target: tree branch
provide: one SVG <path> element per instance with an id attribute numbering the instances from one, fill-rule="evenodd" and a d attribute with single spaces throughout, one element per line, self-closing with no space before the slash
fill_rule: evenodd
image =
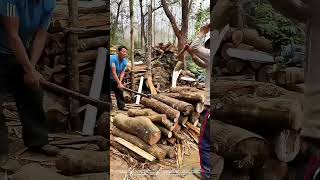
<path id="1" fill-rule="evenodd" d="M 161 0 L 162 5 L 166 15 L 167 15 L 167 16 L 169 20 L 176 35 L 177 37 L 180 33 L 180 29 L 179 31 L 176 20 L 169 9 L 166 0 Z"/>

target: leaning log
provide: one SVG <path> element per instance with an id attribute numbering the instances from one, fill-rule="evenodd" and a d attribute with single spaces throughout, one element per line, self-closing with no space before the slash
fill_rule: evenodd
<path id="1" fill-rule="evenodd" d="M 175 122 L 178 121 L 178 120 L 180 116 L 180 112 L 177 110 L 172 108 L 164 103 L 161 102 L 155 99 L 151 98 L 150 99 L 148 98 L 142 97 L 141 99 L 141 103 L 145 106 L 150 108 L 157 112 L 162 114 L 166 114 L 169 119 Z"/>
<path id="2" fill-rule="evenodd" d="M 152 97 L 164 103 L 177 110 L 181 112 L 185 115 L 188 115 L 194 111 L 193 105 L 186 102 L 178 100 L 174 98 L 169 97 L 161 94 L 156 94 L 152 96 Z"/>
<path id="3" fill-rule="evenodd" d="M 150 119 L 147 118 L 142 116 L 136 117 L 129 117 L 123 114 L 117 114 L 114 118 L 113 123 L 116 127 L 124 131 L 132 134 L 137 136 L 143 140 L 148 144 L 151 145 L 155 144 L 160 140 L 161 134 L 160 130 L 152 123 Z"/>
<path id="4" fill-rule="evenodd" d="M 301 128 L 302 116 L 302 110 L 300 104 L 297 100 L 291 99 L 269 98 L 265 98 L 245 96 L 240 96 L 242 97 L 225 98 L 218 103 L 214 109 L 213 113 L 217 119 L 234 125 L 243 128 L 255 131 L 260 131 L 266 132 L 285 129 L 291 129 L 298 130 Z"/>
<path id="5" fill-rule="evenodd" d="M 225 160 L 233 164 L 234 167 L 240 169 L 246 169 L 261 165 L 258 163 L 263 163 L 266 158 L 270 155 L 271 150 L 268 142 L 262 137 L 249 131 L 222 122 L 215 119 L 210 127 L 214 133 L 212 133 L 213 143 L 214 141 L 218 145 L 218 149 L 217 154 L 225 158 Z"/>
<path id="6" fill-rule="evenodd" d="M 117 136 L 124 139 L 125 140 L 133 144 L 138 147 L 154 156 L 158 159 L 161 160 L 165 158 L 166 152 L 155 144 L 150 146 L 151 145 L 147 144 L 142 140 L 136 136 L 132 135 L 120 130 L 121 129 L 113 128 L 111 133 L 115 136 Z"/>
<path id="7" fill-rule="evenodd" d="M 76 174 L 94 173 L 105 172 L 108 167 L 108 153 L 110 152 L 105 152 L 85 151 L 66 149 L 62 149 L 64 150 L 60 151 L 57 157 L 56 164 L 56 168 L 63 174 L 69 175 Z"/>

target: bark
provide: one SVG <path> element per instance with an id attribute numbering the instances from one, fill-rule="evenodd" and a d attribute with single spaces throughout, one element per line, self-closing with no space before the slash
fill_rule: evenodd
<path id="1" fill-rule="evenodd" d="M 246 130 L 215 120 L 210 128 L 215 133 L 212 133 L 212 137 L 214 142 L 218 145 L 218 150 L 217 154 L 223 157 L 227 161 L 233 164 L 235 168 L 242 169 L 246 169 L 254 167 L 259 165 L 259 163 L 263 163 L 266 158 L 270 155 L 270 149 L 269 145 L 266 140 L 262 137 Z"/>
<path id="2" fill-rule="evenodd" d="M 129 155 L 133 158 L 141 162 L 143 162 L 146 160 L 134 152 L 130 150 L 124 146 L 117 142 L 113 140 L 110 140 L 110 142 L 111 146 L 112 146 L 120 152 L 124 154 L 128 154 Z"/>
<path id="3" fill-rule="evenodd" d="M 150 119 L 147 118 L 142 116 L 138 117 L 129 117 L 125 115 L 121 114 L 117 114 L 114 118 L 114 122 L 113 122 L 116 127 L 126 132 L 128 132 L 132 134 L 137 136 L 150 145 L 156 144 L 160 139 L 161 135 L 161 133 L 159 129 L 152 123 Z"/>
<path id="4" fill-rule="evenodd" d="M 97 134 L 102 136 L 106 138 L 110 137 L 109 136 L 109 130 L 108 125 L 110 121 L 110 113 L 107 111 L 106 111 L 102 114 L 101 114 L 97 121 L 97 125 L 96 132 Z"/>
<path id="5" fill-rule="evenodd" d="M 146 60 L 148 68 L 148 75 L 151 75 L 151 60 L 152 56 L 151 58 L 152 50 L 152 38 L 153 40 L 152 31 L 152 1 L 148 7 L 148 24 L 147 28 L 148 26 L 147 37 L 148 35 L 147 41 L 147 45 L 146 50 L 147 48 L 146 55 Z"/>
<path id="6" fill-rule="evenodd" d="M 217 119 L 227 122 L 239 127 L 255 131 L 260 131 L 273 132 L 277 130 L 288 129 L 293 129 L 297 130 L 301 128 L 302 114 L 302 110 L 300 104 L 297 100 L 284 99 L 276 98 L 261 98 L 257 97 L 241 96 L 243 97 L 229 99 L 229 98 L 218 103 L 213 113 Z"/>
<path id="7" fill-rule="evenodd" d="M 149 116 L 158 115 L 158 113 L 157 113 L 151 109 L 130 109 L 128 110 L 128 114 L 130 117 L 141 116 Z"/>
<path id="8" fill-rule="evenodd" d="M 97 57 L 98 53 L 98 51 L 96 50 L 86 50 L 88 51 L 80 52 L 79 52 L 77 56 L 79 64 L 80 63 L 82 63 L 91 61 L 95 61 Z"/>
<path id="9" fill-rule="evenodd" d="M 166 153 L 162 148 L 158 147 L 159 146 L 155 144 L 151 145 L 145 143 L 144 141 L 137 137 L 133 135 L 127 133 L 116 128 L 113 128 L 112 132 L 110 132 L 114 135 L 124 139 L 125 140 L 133 144 L 147 152 L 156 157 L 157 159 L 162 160 L 165 158 Z"/>
<path id="10" fill-rule="evenodd" d="M 110 152 L 105 152 L 85 151 L 66 149 L 64 149 L 58 154 L 56 162 L 56 168 L 61 171 L 62 174 L 70 175 L 75 174 L 96 173 L 103 172 L 108 168 L 108 153 Z"/>
<path id="11" fill-rule="evenodd" d="M 171 139 L 167 139 L 167 142 L 172 145 L 175 145 L 176 141 L 176 139 L 174 138 L 169 138 Z"/>
<path id="12" fill-rule="evenodd" d="M 246 63 L 240 60 L 233 58 L 232 58 L 226 63 L 226 67 L 228 71 L 228 73 L 230 73 L 232 75 L 236 75 L 240 73 L 245 69 Z"/>
<path id="13" fill-rule="evenodd" d="M 193 104 L 199 103 L 199 102 L 203 103 L 205 98 L 203 93 L 191 92 L 181 92 L 179 93 L 162 93 L 163 95 L 177 99 L 179 99 L 187 102 Z"/>
<path id="14" fill-rule="evenodd" d="M 188 120 L 188 116 L 180 116 L 179 121 L 180 123 L 183 127 L 187 127 L 186 124 Z"/>
<path id="15" fill-rule="evenodd" d="M 237 46 L 238 49 L 245 50 L 254 50 L 255 48 L 256 47 L 247 44 L 241 43 Z"/>
<path id="16" fill-rule="evenodd" d="M 188 115 L 194 111 L 193 105 L 186 102 L 175 99 L 161 94 L 155 94 L 157 95 L 153 95 L 152 97 L 164 103 L 177 110 L 181 112 L 185 115 Z"/>
<path id="17" fill-rule="evenodd" d="M 173 132 L 174 137 L 181 142 L 185 140 L 186 140 L 186 138 L 182 133 L 177 131 L 178 132 Z"/>
<path id="18" fill-rule="evenodd" d="M 273 76 L 274 76 L 274 80 L 275 80 L 277 85 L 284 85 L 293 84 L 304 83 L 304 69 L 302 68 L 292 67 L 288 67 L 282 70 L 276 71 Z"/>
<path id="19" fill-rule="evenodd" d="M 243 42 L 244 43 L 255 47 L 255 49 L 272 54 L 273 52 L 272 42 L 271 41 L 259 36 L 258 32 L 256 30 L 250 29 L 243 29 L 242 31 L 244 35 Z"/>
<path id="20" fill-rule="evenodd" d="M 226 25 L 230 23 L 232 16 L 233 13 L 237 10 L 237 6 L 238 0 L 219 0 L 215 6 L 214 6 L 212 11 L 211 12 L 211 21 L 215 23 L 213 25 L 214 29 L 220 30 L 219 31 L 223 29 L 225 26 Z M 213 20 L 214 18 L 214 21 Z"/>
<path id="21" fill-rule="evenodd" d="M 300 135 L 298 131 L 291 130 L 285 129 L 278 133 L 274 138 L 274 142 L 275 152 L 277 156 L 278 159 L 283 162 L 289 162 L 294 160 L 298 154 L 300 150 Z"/>
<path id="22" fill-rule="evenodd" d="M 174 122 L 178 121 L 179 116 L 180 118 L 180 113 L 179 111 L 172 108 L 164 103 L 161 102 L 155 99 L 150 99 L 143 97 L 141 99 L 141 103 L 147 107 L 152 109 L 157 112 L 162 114 L 166 114 L 168 118 Z"/>
<path id="23" fill-rule="evenodd" d="M 157 145 L 162 149 L 166 151 L 166 157 L 167 157 L 171 159 L 175 159 L 176 158 L 176 154 L 175 147 L 170 146 L 161 144 Z"/>
<path id="24" fill-rule="evenodd" d="M 140 7 L 140 11 L 141 23 L 141 37 L 140 35 L 141 43 L 141 48 L 144 48 L 144 43 L 147 42 L 147 38 L 145 34 L 145 22 L 143 8 L 143 1 L 141 0 L 139 0 L 140 4 L 139 3 Z"/>
<path id="25" fill-rule="evenodd" d="M 107 46 L 108 38 L 107 36 L 99 36 L 101 37 L 88 38 L 84 39 L 80 39 L 79 43 L 79 47 L 78 50 L 80 51 L 84 51 L 90 49 L 101 47 L 105 47 Z"/>
<path id="26" fill-rule="evenodd" d="M 129 0 L 130 12 L 130 57 L 132 68 L 132 70 L 136 69 L 134 67 L 134 46 L 135 36 L 134 38 L 135 29 L 134 24 L 135 26 L 134 17 L 134 0 Z M 135 82 L 136 82 L 134 78 L 134 74 L 135 73 L 131 72 L 131 89 L 136 89 L 135 86 L 136 88 Z"/>
<path id="27" fill-rule="evenodd" d="M 167 138 L 171 138 L 172 136 L 172 132 L 165 128 L 161 126 L 157 125 L 157 126 L 161 132 L 162 136 Z"/>

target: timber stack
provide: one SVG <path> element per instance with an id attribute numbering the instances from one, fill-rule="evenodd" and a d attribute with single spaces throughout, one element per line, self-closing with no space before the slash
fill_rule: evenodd
<path id="1" fill-rule="evenodd" d="M 141 97 L 140 105 L 134 106 L 127 111 L 118 112 L 112 117 L 111 138 L 111 143 L 112 147 L 125 154 L 129 154 L 137 160 L 144 162 L 145 161 L 163 161 L 170 162 L 173 164 L 181 165 L 184 154 L 189 154 L 183 150 L 192 148 L 197 149 L 197 145 L 200 134 L 200 128 L 201 124 L 199 123 L 200 115 L 204 109 L 204 92 L 193 87 L 179 86 L 174 88 L 170 88 L 169 92 L 153 94 L 151 98 Z"/>

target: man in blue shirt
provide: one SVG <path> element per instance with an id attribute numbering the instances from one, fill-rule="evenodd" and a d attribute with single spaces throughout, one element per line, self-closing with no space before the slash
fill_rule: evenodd
<path id="1" fill-rule="evenodd" d="M 52 146 L 48 145 L 48 127 L 47 122 L 43 108 L 43 92 L 39 84 L 40 74 L 35 70 L 35 66 L 40 57 L 45 44 L 47 32 L 55 5 L 55 0 L 0 0 L 0 86 L 0 90 L 5 90 L 13 94 L 15 99 L 18 110 L 23 127 L 23 136 L 24 144 L 31 150 L 39 152 L 46 152 L 57 149 Z M 0 113 L 0 166 L 6 162 L 8 151 L 8 131 L 4 121 L 4 116 Z M 3 98 L 0 95 L 0 105 Z"/>
<path id="2" fill-rule="evenodd" d="M 128 62 L 126 58 L 127 54 L 127 48 L 124 46 L 119 46 L 118 49 L 118 54 L 116 55 L 111 55 L 110 58 L 110 62 L 111 70 L 110 74 L 111 86 L 111 90 L 114 91 L 117 101 L 117 105 L 119 109 L 124 110 L 125 108 L 125 103 L 123 93 L 123 86 L 124 88 L 123 81 L 124 77 L 126 68 Z"/>

